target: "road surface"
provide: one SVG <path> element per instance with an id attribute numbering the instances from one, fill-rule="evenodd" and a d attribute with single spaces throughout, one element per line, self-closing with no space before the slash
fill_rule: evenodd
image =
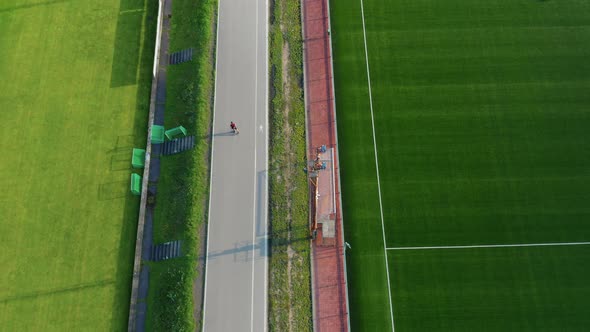
<path id="1" fill-rule="evenodd" d="M 267 195 L 268 99 L 268 64 L 267 60 L 268 8 L 267 0 L 220 0 L 219 6 L 215 96 L 210 200 L 203 317 L 203 331 L 209 332 L 244 331 L 267 331 L 267 267 L 268 263 L 267 238 Z M 236 123 L 241 132 L 235 136 L 229 127 L 231 120 Z"/>

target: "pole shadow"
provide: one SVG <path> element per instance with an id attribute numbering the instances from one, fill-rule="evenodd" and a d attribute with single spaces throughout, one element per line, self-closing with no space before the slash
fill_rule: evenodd
<path id="1" fill-rule="evenodd" d="M 0 9 L 0 14 L 8 12 L 12 12 L 14 11 L 27 9 L 34 8 L 40 6 L 48 6 L 62 3 L 69 2 L 69 0 L 58 0 L 54 1 L 47 1 L 30 4 L 13 6 L 12 7 L 4 8 Z"/>
<path id="2" fill-rule="evenodd" d="M 136 84 L 140 59 L 141 35 L 143 27 L 145 0 L 120 0 L 119 13 L 116 30 L 112 63 L 110 88 Z"/>

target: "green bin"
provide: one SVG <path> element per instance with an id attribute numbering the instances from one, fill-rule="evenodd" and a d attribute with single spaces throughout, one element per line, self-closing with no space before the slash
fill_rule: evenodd
<path id="1" fill-rule="evenodd" d="M 159 144 L 164 142 L 165 138 L 165 129 L 163 126 L 157 125 L 153 125 L 152 127 L 151 136 L 151 140 L 152 144 Z"/>
<path id="2" fill-rule="evenodd" d="M 132 193 L 133 194 L 138 196 L 141 195 L 142 178 L 139 174 L 133 173 L 131 175 L 131 184 L 130 188 Z"/>
<path id="3" fill-rule="evenodd" d="M 132 167 L 135 168 L 143 168 L 145 163 L 145 156 L 146 152 L 145 149 L 143 149 L 133 148 L 132 159 Z"/>

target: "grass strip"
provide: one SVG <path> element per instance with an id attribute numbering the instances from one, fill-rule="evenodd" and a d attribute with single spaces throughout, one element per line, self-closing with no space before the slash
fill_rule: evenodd
<path id="1" fill-rule="evenodd" d="M 273 2 L 270 31 L 271 108 L 270 117 L 270 192 L 271 246 L 269 292 L 269 327 L 271 331 L 309 331 L 313 330 L 311 303 L 310 258 L 308 209 L 308 188 L 306 175 L 302 171 L 306 161 L 305 124 L 305 110 L 303 96 L 302 45 L 300 11 L 300 2 L 292 0 L 278 0 Z"/>
<path id="2" fill-rule="evenodd" d="M 188 48 L 194 48 L 194 60 L 186 63 L 167 67 L 167 95 L 165 121 L 165 128 L 171 128 L 182 124 L 196 139 L 196 145 L 194 149 L 177 155 L 162 157 L 160 178 L 154 220 L 154 244 L 175 240 L 182 240 L 184 257 L 162 262 L 150 263 L 150 285 L 147 324 L 148 330 L 163 331 L 195 331 L 193 286 L 196 275 L 197 249 L 200 241 L 199 234 L 206 220 L 206 203 L 208 198 L 210 142 L 209 135 L 211 125 L 212 101 L 214 82 L 214 25 L 216 18 L 217 0 L 174 0 L 173 5 L 170 38 L 170 53 Z"/>
<path id="3" fill-rule="evenodd" d="M 590 273 L 586 263 L 590 250 L 590 246 L 564 246 L 560 247 L 522 247 L 437 250 L 395 251 L 388 255 L 389 269 L 396 268 L 391 284 L 397 292 L 396 330 L 408 331 L 583 331 L 590 323 L 588 301 L 590 289 L 587 285 Z"/>

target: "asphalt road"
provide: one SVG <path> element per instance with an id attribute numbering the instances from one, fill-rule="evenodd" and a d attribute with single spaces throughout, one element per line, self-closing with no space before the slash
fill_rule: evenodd
<path id="1" fill-rule="evenodd" d="M 268 12 L 268 0 L 220 0 L 219 11 L 213 139 L 212 165 L 204 303 L 203 331 L 267 331 L 267 270 L 268 261 L 267 240 L 267 213 L 268 115 L 268 64 L 267 60 Z M 237 135 L 232 134 L 229 125 L 233 120 L 241 132 Z"/>

